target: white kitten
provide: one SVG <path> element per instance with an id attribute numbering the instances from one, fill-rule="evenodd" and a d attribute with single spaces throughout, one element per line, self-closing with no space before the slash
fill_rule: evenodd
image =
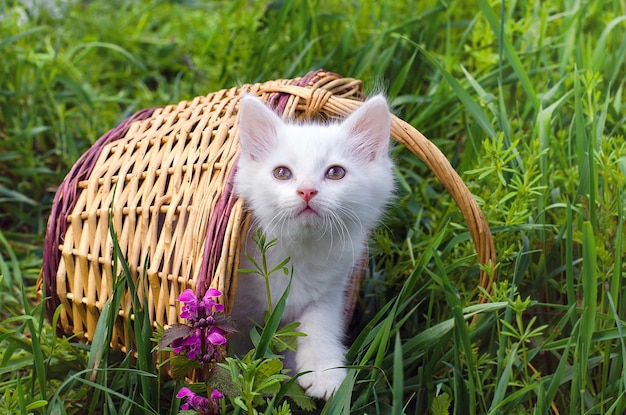
<path id="1" fill-rule="evenodd" d="M 293 270 L 293 279 L 282 322 L 299 321 L 305 337 L 299 337 L 294 363 L 296 372 L 311 371 L 297 379 L 310 396 L 328 399 L 346 377 L 343 314 L 345 289 L 356 263 L 366 252 L 368 234 L 377 223 L 392 195 L 394 186 L 391 160 L 388 153 L 391 120 L 386 100 L 381 95 L 370 99 L 342 123 L 324 124 L 287 124 L 255 97 L 245 96 L 240 104 L 239 121 L 241 153 L 235 180 L 235 189 L 253 215 L 254 223 L 249 235 L 256 235 L 256 228 L 260 228 L 268 240 L 278 239 L 277 245 L 269 250 L 267 257 L 269 270 L 289 256 Z M 233 314 L 246 336 L 251 327 L 250 318 L 261 323 L 267 306 L 264 279 L 257 274 L 240 274 Z M 272 301 L 275 305 L 289 283 L 289 277 L 278 271 L 270 277 Z M 260 256 L 250 236 L 243 249 L 258 261 Z M 253 269 L 248 260 L 242 256 L 240 268 Z"/>

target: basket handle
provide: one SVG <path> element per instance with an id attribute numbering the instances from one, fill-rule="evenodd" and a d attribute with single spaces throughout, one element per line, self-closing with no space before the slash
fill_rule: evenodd
<path id="1" fill-rule="evenodd" d="M 484 266 L 495 265 L 496 261 L 495 247 L 490 229 L 479 206 L 470 191 L 447 159 L 439 149 L 416 129 L 406 122 L 392 115 L 392 138 L 406 146 L 424 162 L 449 192 L 459 207 L 466 221 L 478 254 L 479 263 Z M 491 279 L 486 269 L 480 269 L 480 286 L 491 292 L 491 286 L 496 277 L 494 268 Z M 479 302 L 484 302 L 485 298 L 481 294 Z"/>

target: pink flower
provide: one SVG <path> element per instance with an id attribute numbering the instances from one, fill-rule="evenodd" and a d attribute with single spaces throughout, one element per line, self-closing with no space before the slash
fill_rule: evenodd
<path id="1" fill-rule="evenodd" d="M 190 359 L 199 361 L 200 365 L 213 364 L 224 357 L 228 341 L 225 335 L 236 331 L 231 322 L 230 317 L 223 314 L 224 306 L 216 302 L 215 298 L 223 294 L 218 290 L 210 287 L 200 301 L 192 289 L 187 289 L 179 295 L 178 300 L 183 303 L 180 316 L 188 320 L 187 324 L 176 324 L 164 331 L 161 341 L 161 347 L 171 346 L 176 354 L 183 355 Z"/>
<path id="2" fill-rule="evenodd" d="M 209 399 L 196 394 L 187 387 L 182 387 L 176 395 L 177 398 L 185 398 L 185 403 L 181 407 L 182 410 L 192 409 L 202 415 L 210 415 L 218 413 L 218 407 L 217 400 L 223 398 L 223 395 L 217 390 L 213 390 Z"/>
<path id="3" fill-rule="evenodd" d="M 187 319 L 191 320 L 195 320 L 198 316 L 198 308 L 199 304 L 198 299 L 192 289 L 187 289 L 179 295 L 178 300 L 179 301 L 184 303 L 180 316 Z"/>
<path id="4" fill-rule="evenodd" d="M 223 295 L 219 290 L 213 288 L 209 288 L 206 292 L 199 306 L 203 308 L 206 316 L 213 314 L 213 312 L 221 312 L 224 310 L 224 306 L 215 302 L 214 298 Z"/>
<path id="5" fill-rule="evenodd" d="M 215 312 L 224 312 L 224 305 L 220 304 L 215 301 L 215 298 L 220 296 L 223 294 L 218 290 L 210 287 L 206 292 L 203 298 L 199 301 L 195 293 L 191 289 L 187 289 L 179 295 L 178 300 L 184 303 L 180 316 L 193 322 L 201 318 L 204 318 L 211 315 Z"/>
<path id="6" fill-rule="evenodd" d="M 219 399 L 223 398 L 223 394 L 221 393 L 217 390 L 213 390 L 211 394 L 210 399 L 211 401 L 215 402 Z"/>
<path id="7" fill-rule="evenodd" d="M 206 336 L 206 338 L 211 344 L 216 345 L 221 345 L 226 344 L 229 342 L 228 341 L 225 336 L 224 337 L 225 332 L 219 328 L 215 326 L 211 326 L 208 330 Z"/>
<path id="8" fill-rule="evenodd" d="M 197 329 L 193 334 L 187 337 L 182 338 L 178 338 L 172 341 L 171 346 L 173 347 L 176 354 L 180 354 L 184 351 L 186 352 L 186 356 L 190 359 L 197 359 L 195 358 L 202 355 L 202 334 L 200 329 Z"/>

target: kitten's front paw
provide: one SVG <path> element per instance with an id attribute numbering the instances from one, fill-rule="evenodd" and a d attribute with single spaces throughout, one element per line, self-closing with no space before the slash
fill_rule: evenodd
<path id="1" fill-rule="evenodd" d="M 298 382 L 303 388 L 308 396 L 328 400 L 331 396 L 339 387 L 347 375 L 347 370 L 344 368 L 329 368 L 329 369 L 307 373 L 298 378 Z"/>

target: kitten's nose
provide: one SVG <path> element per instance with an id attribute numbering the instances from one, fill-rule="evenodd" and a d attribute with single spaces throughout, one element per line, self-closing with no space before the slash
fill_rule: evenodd
<path id="1" fill-rule="evenodd" d="M 308 205 L 309 201 L 319 192 L 317 190 L 308 188 L 303 188 L 305 189 L 298 189 L 297 192 Z"/>

